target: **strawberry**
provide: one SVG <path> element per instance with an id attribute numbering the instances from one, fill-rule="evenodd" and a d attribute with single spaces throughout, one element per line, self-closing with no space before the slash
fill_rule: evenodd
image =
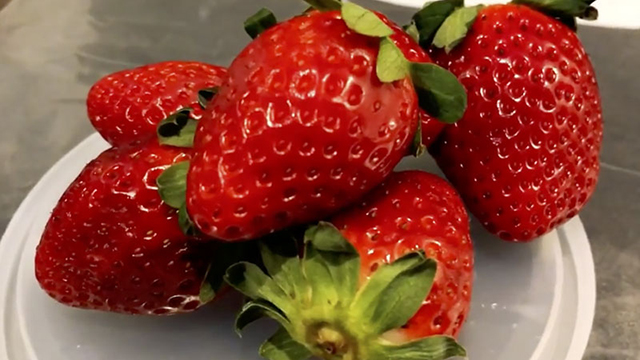
<path id="1" fill-rule="evenodd" d="M 455 102 L 439 108 L 464 107 L 463 89 L 451 74 L 432 64 L 424 64 L 430 60 L 413 39 L 388 19 L 351 3 L 342 3 L 328 0 L 330 11 L 313 11 L 270 27 L 249 44 L 231 64 L 227 80 L 205 111 L 195 135 L 194 154 L 187 180 L 187 209 L 199 229 L 210 236 L 230 241 L 255 238 L 286 227 L 319 219 L 352 203 L 383 180 L 409 151 L 417 126 L 418 99 L 414 87 L 429 81 L 435 87 L 440 86 L 440 78 L 453 83 Z M 410 64 L 430 75 L 439 74 L 426 80 L 409 73 Z M 442 110 L 442 117 L 452 116 Z"/>
<path id="2" fill-rule="evenodd" d="M 301 360 L 313 355 L 326 359 L 439 359 L 465 355 L 464 349 L 454 341 L 468 313 L 472 286 L 473 252 L 469 231 L 469 221 L 461 199 L 448 183 L 434 175 L 418 171 L 408 171 L 393 174 L 382 184 L 365 197 L 361 204 L 346 210 L 332 218 L 330 222 L 313 226 L 305 233 L 305 254 L 300 260 L 295 249 L 282 245 L 282 239 L 272 239 L 262 244 L 263 261 L 270 274 L 266 275 L 257 266 L 247 263 L 239 263 L 228 268 L 226 281 L 251 299 L 237 317 L 236 328 L 241 330 L 260 315 L 272 317 L 280 323 L 281 329 L 261 347 L 261 355 L 268 359 L 278 359 L 277 350 L 296 355 L 286 358 Z"/>
<path id="3" fill-rule="evenodd" d="M 122 71 L 106 76 L 93 85 L 87 97 L 87 108 L 89 119 L 98 132 L 113 146 L 125 145 L 137 141 L 144 141 L 155 135 L 157 124 L 170 114 L 184 107 L 194 107 L 194 118 L 199 118 L 201 111 L 198 107 L 198 91 L 204 88 L 218 87 L 226 74 L 225 68 L 198 62 L 186 61 L 168 61 Z"/>
<path id="4" fill-rule="evenodd" d="M 224 251 L 218 243 L 205 243 L 200 239 L 184 235 L 179 226 L 177 212 L 162 201 L 157 191 L 156 178 L 171 164 L 186 161 L 191 157 L 188 150 L 159 145 L 155 139 L 141 147 L 127 146 L 109 149 L 88 164 L 66 191 L 55 208 L 42 236 L 35 258 L 36 276 L 43 289 L 52 297 L 63 304 L 83 308 L 135 314 L 170 314 L 195 310 L 209 300 L 219 284 L 212 287 L 204 280 L 207 269 L 213 265 L 213 269 L 223 265 L 215 262 L 215 256 Z"/>
<path id="5" fill-rule="evenodd" d="M 456 9 L 444 22 L 433 38 L 432 56 L 439 64 L 453 72 L 466 87 L 468 94 L 468 109 L 460 121 L 446 128 L 430 150 L 443 172 L 460 193 L 470 210 L 490 232 L 508 241 L 529 241 L 548 232 L 577 214 L 592 196 L 599 175 L 599 160 L 603 131 L 601 102 L 593 67 L 572 27 L 576 25 L 574 16 L 591 17 L 596 13 L 589 5 L 593 0 L 519 0 L 512 4 Z M 418 26 L 429 11 L 428 6 L 416 16 Z M 450 0 L 436 4 L 444 7 Z"/>

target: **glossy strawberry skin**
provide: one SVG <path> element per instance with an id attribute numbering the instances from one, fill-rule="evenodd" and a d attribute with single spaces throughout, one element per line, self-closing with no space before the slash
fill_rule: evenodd
<path id="1" fill-rule="evenodd" d="M 359 35 L 349 30 L 341 19 L 339 12 L 313 12 L 276 25 L 263 33 L 241 52 L 230 67 L 228 79 L 203 115 L 195 139 L 195 154 L 188 177 L 187 203 L 189 212 L 199 229 L 210 236 L 231 241 L 258 237 L 276 230 L 322 218 L 351 203 L 383 180 L 407 152 L 417 125 L 417 99 L 410 80 L 406 79 L 390 84 L 382 84 L 374 73 L 380 39 Z M 412 59 L 429 59 L 422 49 L 394 24 L 394 41 Z"/>
<path id="2" fill-rule="evenodd" d="M 434 118 L 425 112 L 424 110 L 420 109 L 421 132 L 423 145 L 427 147 L 434 143 L 443 130 L 445 128 L 446 124 Z"/>
<path id="3" fill-rule="evenodd" d="M 438 334 L 457 336 L 469 312 L 473 277 L 473 246 L 470 238 L 469 219 L 461 199 L 453 188 L 444 180 L 434 175 L 419 171 L 405 171 L 391 174 L 383 183 L 364 198 L 363 202 L 335 216 L 331 221 L 354 246 L 361 256 L 362 276 L 366 278 L 382 263 L 389 263 L 411 251 L 424 250 L 427 257 L 434 258 L 438 263 L 438 268 L 431 292 L 420 309 L 401 331 L 407 340 Z"/>
<path id="4" fill-rule="evenodd" d="M 111 145 L 118 146 L 147 140 L 156 135 L 156 125 L 170 114 L 184 107 L 193 107 L 195 119 L 201 117 L 201 111 L 197 103 L 197 93 L 200 89 L 219 86 L 227 72 L 224 68 L 199 62 L 185 61 L 167 61 L 122 71 L 106 76 L 94 84 L 90 90 L 87 99 L 88 116 L 93 126 Z"/>
<path id="5" fill-rule="evenodd" d="M 191 311 L 202 305 L 198 297 L 204 274 L 217 245 L 185 237 L 179 227 L 176 211 L 163 203 L 157 191 L 155 182 L 158 175 L 171 164 L 189 159 L 190 155 L 181 149 L 157 145 L 155 140 L 140 148 L 129 146 L 107 150 L 86 166 L 82 172 L 66 191 L 53 211 L 37 250 L 35 262 L 36 276 L 43 289 L 52 297 L 63 304 L 83 308 L 134 314 L 168 314 Z"/>
<path id="6" fill-rule="evenodd" d="M 514 5 L 499 5 L 486 7 L 473 25 L 466 39 L 448 55 L 440 51 L 433 51 L 434 60 L 457 75 L 468 91 L 468 110 L 461 121 L 446 128 L 436 144 L 430 149 L 444 173 L 460 193 L 471 211 L 489 231 L 508 241 L 529 241 L 548 232 L 577 214 L 593 194 L 599 172 L 599 157 L 603 129 L 600 96 L 592 65 L 576 34 L 563 24 L 527 7 Z"/>

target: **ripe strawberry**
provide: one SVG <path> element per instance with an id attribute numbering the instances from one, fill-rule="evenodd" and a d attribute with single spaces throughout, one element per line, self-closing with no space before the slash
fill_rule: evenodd
<path id="1" fill-rule="evenodd" d="M 439 334 L 457 336 L 469 310 L 472 283 L 473 251 L 469 231 L 469 220 L 462 201 L 454 189 L 444 180 L 434 175 L 418 171 L 406 171 L 393 174 L 375 190 L 366 196 L 360 205 L 335 216 L 331 221 L 358 251 L 361 257 L 361 274 L 367 278 L 383 263 L 391 263 L 408 252 L 423 249 L 427 257 L 436 259 L 439 267 L 431 292 L 416 315 L 402 329 L 409 339 Z"/>
<path id="2" fill-rule="evenodd" d="M 569 26 L 526 5 L 510 4 L 489 6 L 481 10 L 464 38 L 447 38 L 448 27 L 461 25 L 446 21 L 436 35 L 434 43 L 447 49 L 432 48 L 432 55 L 437 62 L 454 73 L 466 87 L 468 94 L 468 108 L 462 120 L 446 128 L 430 151 L 447 177 L 461 194 L 467 205 L 489 231 L 508 241 L 529 241 L 552 230 L 578 213 L 593 194 L 599 173 L 599 158 L 603 129 L 600 96 L 592 64 L 578 38 Z M 555 1 L 518 0 L 539 10 L 551 12 L 571 25 L 575 15 L 593 15 L 594 9 L 587 6 L 593 1 Z M 566 6 L 563 11 L 557 10 L 561 2 Z M 478 11 L 466 8 L 457 11 Z"/>
<path id="3" fill-rule="evenodd" d="M 221 249 L 218 244 L 197 241 L 183 234 L 178 224 L 178 213 L 163 202 L 157 192 L 156 179 L 163 169 L 174 163 L 189 160 L 190 154 L 182 149 L 158 145 L 157 141 L 153 140 L 142 147 L 125 146 L 108 150 L 88 164 L 64 194 L 55 208 L 47 225 L 36 253 L 36 276 L 43 289 L 58 302 L 75 307 L 135 314 L 168 314 L 191 311 L 203 305 L 199 296 L 207 269 Z"/>
<path id="4" fill-rule="evenodd" d="M 380 63 L 377 59 L 383 52 L 380 37 L 363 35 L 346 24 L 343 11 L 311 12 L 276 25 L 265 31 L 243 50 L 230 66 L 228 79 L 205 112 L 196 133 L 193 159 L 188 177 L 187 207 L 197 227 L 207 235 L 226 240 L 250 239 L 293 225 L 319 219 L 351 203 L 382 181 L 408 151 L 417 125 L 418 101 L 411 79 L 402 72 L 396 81 L 382 82 L 379 77 L 380 68 L 393 62 Z M 430 61 L 410 36 L 381 15 L 368 12 L 357 20 L 372 16 L 392 33 L 385 39 L 410 61 Z"/>
<path id="5" fill-rule="evenodd" d="M 263 260 L 272 277 L 267 277 L 257 266 L 246 263 L 237 264 L 228 269 L 226 281 L 252 299 L 243 309 L 236 322 L 239 330 L 255 319 L 255 311 L 262 309 L 262 314 L 276 318 L 288 334 L 282 331 L 262 347 L 260 354 L 271 360 L 270 348 L 288 344 L 288 353 L 301 354 L 295 359 L 304 359 L 311 355 L 327 359 L 445 359 L 452 356 L 464 356 L 464 350 L 454 341 L 468 313 L 472 286 L 473 251 L 469 233 L 469 220 L 461 200 L 453 188 L 445 181 L 433 175 L 416 170 L 393 174 L 382 184 L 365 197 L 362 203 L 335 216 L 331 221 L 335 226 L 325 223 L 310 228 L 305 235 L 305 254 L 300 260 L 294 251 L 276 246 L 282 242 L 271 241 L 263 245 Z"/>
<path id="6" fill-rule="evenodd" d="M 87 97 L 87 108 L 89 119 L 98 132 L 111 144 L 115 146 L 125 145 L 138 141 L 145 141 L 156 134 L 156 125 L 170 114 L 184 107 L 193 107 L 195 119 L 200 117 L 197 92 L 202 89 L 219 86 L 227 72 L 224 68 L 199 62 L 177 61 L 168 61 L 122 71 L 106 76 L 93 85 Z"/>

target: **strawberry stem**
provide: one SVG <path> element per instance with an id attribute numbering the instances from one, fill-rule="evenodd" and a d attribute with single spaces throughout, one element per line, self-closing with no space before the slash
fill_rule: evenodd
<path id="1" fill-rule="evenodd" d="M 273 26 L 277 24 L 277 20 L 274 14 L 269 9 L 263 8 L 245 20 L 244 25 L 245 32 L 253 39 L 254 39 L 263 32 Z"/>
<path id="2" fill-rule="evenodd" d="M 464 6 L 464 0 L 441 0 L 428 3 L 420 10 L 414 14 L 412 19 L 419 33 L 419 44 L 425 48 L 430 46 L 436 33 L 446 19 L 457 9 Z"/>

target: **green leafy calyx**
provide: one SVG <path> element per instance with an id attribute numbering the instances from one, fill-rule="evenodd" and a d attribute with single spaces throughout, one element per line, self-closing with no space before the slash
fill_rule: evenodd
<path id="1" fill-rule="evenodd" d="M 591 6 L 596 0 L 513 0 L 512 3 L 525 5 L 562 20 L 570 18 L 578 18 L 586 20 L 596 20 L 598 17 L 598 12 L 595 7 Z"/>
<path id="2" fill-rule="evenodd" d="M 462 7 L 454 10 L 444 21 L 435 34 L 433 41 L 433 46 L 440 48 L 444 48 L 446 52 L 450 52 L 455 47 L 465 38 L 470 28 L 473 24 L 478 15 L 479 11 L 485 6 L 481 5 L 478 5 L 473 7 Z"/>
<path id="3" fill-rule="evenodd" d="M 430 337 L 407 343 L 391 343 L 382 336 L 387 332 L 401 327 L 415 314 L 430 291 L 436 271 L 436 262 L 426 258 L 422 252 L 409 253 L 390 264 L 381 265 L 366 282 L 360 282 L 361 258 L 354 247 L 328 222 L 309 227 L 305 234 L 304 255 L 300 258 L 293 239 L 271 239 L 261 243 L 261 252 L 267 275 L 259 267 L 250 263 L 238 263 L 229 268 L 225 279 L 231 285 L 250 298 L 236 319 L 236 327 L 238 331 L 259 318 L 268 317 L 277 321 L 282 327 L 260 347 L 260 355 L 271 360 L 302 360 L 313 356 L 333 360 L 405 359 L 410 360 L 438 360 L 465 355 L 464 349 L 451 338 L 442 336 Z"/>
<path id="4" fill-rule="evenodd" d="M 257 12 L 253 15 L 246 19 L 244 23 L 244 28 L 247 34 L 253 39 L 254 39 L 263 32 L 268 29 L 277 24 L 277 20 L 274 14 L 268 9 L 262 8 Z"/>
<path id="5" fill-rule="evenodd" d="M 341 12 L 342 17 L 348 27 L 355 32 L 366 36 L 377 37 L 385 37 L 393 34 L 393 30 L 378 17 L 375 13 L 352 2 L 347 2 L 342 5 Z"/>
<path id="6" fill-rule="evenodd" d="M 397 47 L 393 41 L 387 37 L 381 40 L 376 66 L 376 73 L 380 81 L 387 83 L 403 79 L 408 77 L 410 62 L 405 57 L 401 50 Z"/>
<path id="7" fill-rule="evenodd" d="M 464 0 L 442 0 L 424 4 L 426 5 L 413 16 L 413 22 L 415 25 L 419 35 L 418 40 L 421 46 L 426 48 L 430 46 L 436 33 L 446 19 L 458 8 L 464 6 Z"/>
<path id="8" fill-rule="evenodd" d="M 308 4 L 312 7 L 312 8 L 321 11 L 323 11 L 340 10 L 342 6 L 342 2 L 339 0 L 303 0 Z"/>
<path id="9" fill-rule="evenodd" d="M 193 146 L 193 141 L 197 124 L 197 121 L 191 118 L 192 108 L 183 108 L 163 119 L 157 126 L 157 134 L 159 143 L 163 145 L 167 145 L 171 146 L 189 148 Z"/>
<path id="10" fill-rule="evenodd" d="M 454 123 L 460 119 L 465 114 L 467 103 L 467 95 L 463 86 L 453 74 L 447 70 L 437 65 L 430 63 L 411 63 L 410 69 L 411 77 L 415 86 L 421 108 L 425 110 L 430 115 L 445 123 Z"/>
<path id="11" fill-rule="evenodd" d="M 409 62 L 398 47 L 388 38 L 382 38 L 377 60 L 376 71 L 378 78 L 383 82 L 390 82 L 410 77 L 414 83 L 421 107 L 429 114 L 445 123 L 453 123 L 460 119 L 466 110 L 467 100 L 465 89 L 453 74 L 443 68 L 431 63 L 419 63 Z"/>
<path id="12" fill-rule="evenodd" d="M 190 163 L 187 161 L 183 161 L 175 164 L 167 168 L 160 174 L 156 180 L 160 196 L 165 203 L 171 207 L 179 210 L 185 202 L 186 196 L 186 179 Z"/>
<path id="13" fill-rule="evenodd" d="M 189 236 L 197 236 L 198 232 L 186 209 L 186 180 L 190 164 L 189 160 L 175 164 L 167 168 L 160 174 L 156 180 L 159 195 L 164 202 L 169 206 L 177 210 L 178 214 L 178 223 L 183 233 Z"/>

